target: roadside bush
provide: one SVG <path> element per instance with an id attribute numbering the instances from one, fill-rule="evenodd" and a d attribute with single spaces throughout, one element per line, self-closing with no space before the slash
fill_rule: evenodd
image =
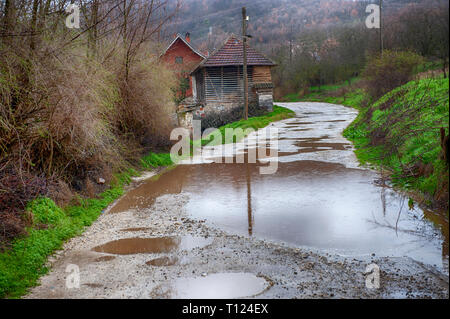
<path id="1" fill-rule="evenodd" d="M 446 159 L 446 148 L 448 141 L 449 113 L 449 79 L 424 79 L 417 81 L 412 81 L 391 91 L 366 108 L 362 109 L 356 119 L 344 132 L 344 136 L 352 140 L 357 148 L 356 154 L 362 163 L 367 162 L 385 167 L 390 170 L 393 184 L 405 189 L 418 191 L 425 200 L 430 202 L 429 207 L 448 209 L 448 163 Z"/>
<path id="2" fill-rule="evenodd" d="M 22 213 L 28 201 L 40 196 L 48 196 L 60 204 L 70 202 L 74 195 L 93 197 L 106 190 L 115 172 L 120 172 L 131 164 L 139 165 L 139 160 L 144 152 L 167 145 L 171 124 L 169 115 L 174 109 L 171 88 L 174 78 L 173 74 L 158 63 L 150 49 L 138 53 L 129 68 L 128 79 L 124 77 L 123 56 L 119 48 L 113 56 L 107 44 L 95 57 L 85 55 L 85 47 L 76 45 L 62 49 L 55 55 L 48 54 L 54 47 L 42 40 L 40 47 L 31 53 L 26 48 L 22 49 L 20 43 L 11 42 L 9 47 L 0 45 L 0 229 L 5 235 L 0 238 L 1 243 L 22 234 L 27 221 Z"/>
<path id="3" fill-rule="evenodd" d="M 171 116 L 176 109 L 171 88 L 176 85 L 177 80 L 173 72 L 169 71 L 164 65 L 154 61 L 154 57 L 148 54 L 149 50 L 142 50 L 143 54 L 136 57 L 136 61 L 131 67 L 129 71 L 129 75 L 126 81 L 120 70 L 117 70 L 117 77 L 120 82 L 120 98 L 121 102 L 118 106 L 116 115 L 115 122 L 121 134 L 130 139 L 137 142 L 142 146 L 151 148 L 168 146 L 170 141 L 169 138 L 171 129 L 174 127 L 171 120 Z"/>
<path id="4" fill-rule="evenodd" d="M 0 171 L 0 212 L 9 210 L 15 212 L 22 211 L 26 206 L 29 201 L 39 196 L 49 195 L 50 181 L 43 176 L 37 176 L 32 174 L 26 173 L 21 174 L 14 169 Z"/>
<path id="5" fill-rule="evenodd" d="M 49 178 L 63 179 L 80 191 L 84 186 L 84 181 L 88 176 L 92 180 L 124 166 L 124 160 L 139 160 L 139 148 L 167 145 L 171 124 L 169 115 L 174 109 L 170 88 L 175 80 L 173 74 L 158 63 L 151 54 L 146 53 L 136 57 L 136 61 L 130 67 L 128 79 L 124 79 L 123 70 L 120 66 L 121 54 L 110 58 L 112 63 L 105 64 L 99 63 L 103 57 L 99 56 L 95 59 L 85 58 L 77 48 L 71 48 L 59 53 L 58 58 L 49 56 L 44 59 L 38 54 L 30 55 L 25 51 L 8 49 L 0 46 L 0 172 L 31 173 Z"/>
<path id="6" fill-rule="evenodd" d="M 99 99 L 98 95 L 103 85 L 103 70 L 97 69 L 87 61 L 69 56 L 59 55 L 58 60 L 49 58 L 45 60 L 7 51 L 0 60 L 1 76 L 0 113 L 2 120 L 0 126 L 0 151 L 2 164 L 8 163 L 21 168 L 21 171 L 34 171 L 50 175 L 67 176 L 95 154 L 101 154 L 106 157 L 116 157 L 114 145 L 118 145 L 105 118 L 107 110 Z"/>
<path id="7" fill-rule="evenodd" d="M 414 73 L 415 68 L 423 63 L 423 58 L 415 53 L 406 51 L 397 52 L 393 51 L 385 50 L 381 56 L 379 55 L 370 57 L 363 73 L 363 77 L 365 81 L 367 91 L 373 99 L 377 99 L 393 89 L 402 85 L 410 81 Z"/>

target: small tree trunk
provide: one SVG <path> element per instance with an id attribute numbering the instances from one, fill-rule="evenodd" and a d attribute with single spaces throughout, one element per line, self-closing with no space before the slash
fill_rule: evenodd
<path id="1" fill-rule="evenodd" d="M 443 61 L 443 69 L 444 79 L 447 78 L 446 67 L 446 63 L 447 65 L 446 60 L 446 58 L 444 58 Z"/>
<path id="2" fill-rule="evenodd" d="M 4 17 L 2 22 L 3 28 L 3 30 L 6 36 L 5 35 L 4 43 L 9 44 L 11 41 L 11 36 L 14 32 L 16 9 L 15 0 L 5 0 L 4 11 Z"/>
<path id="3" fill-rule="evenodd" d="M 89 31 L 88 38 L 88 56 L 96 57 L 97 47 L 97 33 L 98 27 L 97 29 L 98 17 L 98 10 L 99 6 L 98 4 L 98 0 L 93 0 L 91 10 L 91 16 L 90 21 L 91 27 Z"/>
<path id="4" fill-rule="evenodd" d="M 36 38 L 35 34 L 37 30 L 37 16 L 38 12 L 39 0 L 33 0 L 32 14 L 31 25 L 31 33 L 32 33 L 30 37 L 30 47 L 31 51 L 34 51 L 35 50 L 36 42 L 35 44 Z"/>
<path id="5" fill-rule="evenodd" d="M 39 0 L 40 4 L 39 5 L 39 13 L 38 30 L 42 30 L 45 22 L 46 16 L 47 16 L 50 9 L 51 0 L 46 0 L 45 5 L 43 3 L 44 0 Z"/>

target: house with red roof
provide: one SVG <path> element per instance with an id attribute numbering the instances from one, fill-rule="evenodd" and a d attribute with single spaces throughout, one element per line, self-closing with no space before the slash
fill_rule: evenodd
<path id="1" fill-rule="evenodd" d="M 178 33 L 160 56 L 161 61 L 167 65 L 176 72 L 181 81 L 184 81 L 184 97 L 192 97 L 193 93 L 192 86 L 193 88 L 193 81 L 190 74 L 197 65 L 207 57 L 201 52 L 193 47 L 190 40 L 190 34 L 186 33 L 184 37 Z"/>

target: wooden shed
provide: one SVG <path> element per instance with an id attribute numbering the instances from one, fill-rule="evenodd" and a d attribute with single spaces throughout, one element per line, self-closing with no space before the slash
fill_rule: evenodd
<path id="1" fill-rule="evenodd" d="M 217 50 L 197 66 L 191 74 L 193 81 L 193 97 L 197 104 L 204 106 L 206 112 L 213 109 L 217 111 L 221 111 L 231 108 L 244 105 L 243 56 L 243 42 L 237 37 L 232 34 L 226 41 L 222 47 Z M 271 70 L 276 64 L 264 55 L 247 45 L 247 57 L 249 104 L 253 103 L 270 110 L 273 108 L 273 86 L 271 74 Z"/>

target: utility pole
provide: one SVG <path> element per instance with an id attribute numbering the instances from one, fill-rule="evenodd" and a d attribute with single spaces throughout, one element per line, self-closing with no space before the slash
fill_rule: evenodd
<path id="1" fill-rule="evenodd" d="M 383 1 L 381 0 L 379 0 L 380 19 L 380 27 L 379 31 L 380 41 L 380 55 L 384 54 L 383 53 L 383 41 L 382 32 L 383 34 L 382 25 L 382 5 Z"/>
<path id="2" fill-rule="evenodd" d="M 246 35 L 247 27 L 247 22 L 246 7 L 242 7 L 242 21 L 243 53 L 243 69 L 244 91 L 244 119 L 247 120 L 248 118 L 248 87 L 247 66 L 247 50 L 246 43 L 247 39 Z"/>

